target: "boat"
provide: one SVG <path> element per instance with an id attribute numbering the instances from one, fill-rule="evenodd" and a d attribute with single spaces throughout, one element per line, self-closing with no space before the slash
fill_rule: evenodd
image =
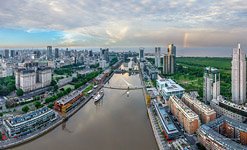
<path id="1" fill-rule="evenodd" d="M 99 91 L 101 92 L 98 92 L 94 98 L 95 103 L 96 102 L 100 100 L 103 96 L 104 94 L 103 90 Z"/>

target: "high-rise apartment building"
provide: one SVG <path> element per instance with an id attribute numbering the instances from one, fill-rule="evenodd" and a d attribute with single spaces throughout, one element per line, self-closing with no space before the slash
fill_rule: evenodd
<path id="1" fill-rule="evenodd" d="M 168 53 L 164 55 L 163 68 L 163 73 L 166 74 L 173 74 L 175 72 L 176 56 L 176 47 L 172 44 L 171 43 L 168 47 L 167 52 Z"/>
<path id="2" fill-rule="evenodd" d="M 52 46 L 47 46 L 47 59 L 52 59 Z"/>
<path id="3" fill-rule="evenodd" d="M 246 57 L 244 51 L 240 49 L 240 44 L 238 44 L 238 48 L 234 48 L 233 50 L 232 61 L 232 77 L 231 75 L 232 81 L 232 101 L 237 104 L 243 104 L 246 100 L 246 59 L 245 61 Z"/>
<path id="4" fill-rule="evenodd" d="M 15 57 L 15 50 L 11 50 L 10 53 L 10 57 L 13 58 Z"/>
<path id="5" fill-rule="evenodd" d="M 4 52 L 4 56 L 5 58 L 9 58 L 9 49 L 5 49 Z"/>
<path id="6" fill-rule="evenodd" d="M 104 49 L 100 48 L 100 53 L 101 59 L 106 60 L 106 62 L 109 62 L 109 49 L 107 48 L 108 49 Z"/>
<path id="7" fill-rule="evenodd" d="M 59 58 L 59 49 L 57 48 L 55 48 L 55 58 Z"/>
<path id="8" fill-rule="evenodd" d="M 160 67 L 160 59 L 161 51 L 160 53 L 161 49 L 160 47 L 155 47 L 155 65 L 156 67 Z"/>
<path id="9" fill-rule="evenodd" d="M 209 104 L 212 99 L 217 99 L 217 98 L 220 94 L 220 74 L 218 69 L 210 67 L 206 67 L 204 71 L 204 77 L 203 94 L 203 99 L 205 103 Z"/>
<path id="10" fill-rule="evenodd" d="M 140 48 L 139 51 L 140 51 L 139 56 L 140 61 L 143 61 L 144 59 L 144 48 Z"/>

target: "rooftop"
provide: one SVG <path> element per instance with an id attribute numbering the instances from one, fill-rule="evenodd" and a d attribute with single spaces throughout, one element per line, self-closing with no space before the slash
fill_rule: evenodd
<path id="1" fill-rule="evenodd" d="M 23 115 L 14 117 L 14 118 L 9 119 L 9 123 L 12 125 L 15 125 L 22 122 L 27 121 L 33 118 L 41 115 L 49 111 L 53 111 L 52 110 L 46 107 L 42 107 L 44 108 L 41 108 L 37 110 L 33 111 Z"/>
<path id="2" fill-rule="evenodd" d="M 82 93 L 82 90 L 76 90 L 70 93 L 70 94 L 63 97 L 56 102 L 63 105 L 64 105 L 69 102 L 81 93 Z"/>
<path id="3" fill-rule="evenodd" d="M 244 146 L 235 142 L 228 138 L 220 134 L 214 130 L 213 129 L 215 125 L 218 125 L 224 122 L 225 121 L 229 123 L 233 123 L 238 126 L 239 122 L 237 122 L 232 119 L 225 116 L 223 116 L 207 124 L 202 125 L 199 129 L 199 131 L 200 131 L 206 135 L 206 136 L 214 141 L 215 141 L 221 145 L 223 145 L 225 148 L 230 150 L 231 149 L 247 149 L 247 147 Z M 247 126 L 245 123 L 244 126 Z M 243 124 L 242 122 L 241 124 Z"/>
<path id="4" fill-rule="evenodd" d="M 166 92 L 173 92 L 180 91 L 184 91 L 184 87 L 183 89 L 180 85 L 175 83 L 172 79 L 160 79 L 156 81 L 160 84 L 161 84 L 165 85 L 163 86 L 163 90 Z"/>
<path id="5" fill-rule="evenodd" d="M 206 67 L 205 70 L 205 72 L 212 73 L 219 73 L 219 70 L 217 68 L 211 67 Z"/>
<path id="6" fill-rule="evenodd" d="M 208 123 L 207 126 L 212 127 L 210 128 L 215 128 L 213 127 L 218 126 L 224 123 L 226 123 L 233 127 L 234 127 L 239 130 L 246 132 L 247 132 L 247 124 L 243 123 L 241 123 L 233 119 L 226 116 L 223 116 L 215 120 Z"/>
<path id="7" fill-rule="evenodd" d="M 170 118 L 164 107 L 160 106 L 159 105 L 156 101 L 153 101 L 153 103 L 157 112 L 158 112 L 158 116 L 162 119 L 161 120 L 162 125 L 167 129 L 165 129 L 168 134 L 173 133 L 177 133 L 179 132 L 173 122 Z"/>
<path id="8" fill-rule="evenodd" d="M 199 121 L 199 116 L 186 105 L 178 98 L 175 96 L 171 96 L 169 100 L 172 100 L 177 106 L 185 116 L 189 119 L 198 119 Z"/>
<path id="9" fill-rule="evenodd" d="M 207 105 L 197 99 L 192 97 L 187 93 L 185 93 L 184 95 L 183 93 L 182 99 L 186 99 L 189 103 L 194 105 L 195 106 L 200 110 L 204 112 L 206 114 L 210 114 L 217 113 Z"/>
<path id="10" fill-rule="evenodd" d="M 215 103 L 221 107 L 223 107 L 223 108 L 228 110 L 229 111 L 236 113 L 243 116 L 247 117 L 247 107 L 243 105 L 239 105 L 226 100 L 225 101 L 223 97 L 219 97 L 218 99 L 214 99 L 210 102 L 212 103 Z"/>

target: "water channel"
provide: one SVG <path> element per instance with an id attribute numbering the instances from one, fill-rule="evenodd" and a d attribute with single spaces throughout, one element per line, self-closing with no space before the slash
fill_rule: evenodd
<path id="1" fill-rule="evenodd" d="M 93 100 L 91 100 L 66 122 L 56 128 L 43 136 L 30 142 L 11 149 L 20 150 L 71 150 L 83 149 L 86 150 L 95 150 L 97 149 L 104 150 L 154 150 L 158 149 L 146 111 L 144 98 L 142 90 L 138 90 L 130 91 L 128 96 L 127 91 L 108 89 L 104 89 L 105 96 L 96 105 Z M 139 75 L 133 75 L 129 76 L 126 72 L 126 74 L 114 74 L 108 84 L 111 86 L 126 87 L 126 81 L 135 86 L 141 85 Z"/>

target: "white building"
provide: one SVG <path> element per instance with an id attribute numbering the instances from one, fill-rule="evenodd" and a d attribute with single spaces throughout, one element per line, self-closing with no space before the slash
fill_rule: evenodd
<path id="1" fill-rule="evenodd" d="M 232 101 L 237 104 L 241 104 L 245 103 L 246 99 L 246 59 L 245 61 L 246 57 L 244 51 L 240 49 L 240 44 L 238 44 L 238 48 L 234 48 L 233 50 L 232 61 L 232 97 Z"/>
<path id="2" fill-rule="evenodd" d="M 103 69 L 108 67 L 109 66 L 106 60 L 102 60 L 99 62 L 99 66 Z"/>
<path id="3" fill-rule="evenodd" d="M 32 91 L 36 89 L 45 87 L 50 85 L 52 78 L 52 73 L 51 68 L 43 67 L 45 68 L 31 69 L 24 69 L 26 68 L 18 69 L 16 70 L 15 75 L 16 86 L 17 88 L 21 88 L 24 92 L 27 92 Z"/>
<path id="4" fill-rule="evenodd" d="M 217 98 L 220 94 L 220 74 L 218 69 L 210 67 L 206 67 L 204 73 L 204 83 L 203 94 L 203 98 L 204 102 L 209 104 L 212 99 L 217 99 Z"/>
<path id="5" fill-rule="evenodd" d="M 236 104 L 229 101 L 224 100 L 220 95 L 218 98 L 219 99 L 215 99 L 211 100 L 210 104 L 211 108 L 212 108 L 216 111 L 217 115 L 217 117 L 224 115 L 237 121 L 241 122 L 245 122 L 247 119 L 247 107 Z"/>
<path id="6" fill-rule="evenodd" d="M 173 80 L 169 79 L 158 79 L 160 80 L 156 80 L 156 85 L 158 90 L 161 95 L 162 95 L 163 99 L 168 100 L 169 98 L 169 97 L 174 95 L 178 97 L 179 98 L 181 98 L 184 93 L 185 89 L 180 86 L 181 85 L 176 84 Z"/>
<path id="7" fill-rule="evenodd" d="M 161 51 L 160 53 L 161 49 L 160 47 L 155 47 L 155 65 L 156 67 L 160 67 L 160 61 Z"/>
<path id="8" fill-rule="evenodd" d="M 55 111 L 46 107 L 44 107 L 39 109 L 28 113 L 20 116 L 12 117 L 14 118 L 4 119 L 3 122 L 3 126 L 7 132 L 8 136 L 13 137 L 17 137 L 26 135 L 39 129 L 42 127 L 46 126 L 48 124 L 57 119 L 57 115 Z"/>

